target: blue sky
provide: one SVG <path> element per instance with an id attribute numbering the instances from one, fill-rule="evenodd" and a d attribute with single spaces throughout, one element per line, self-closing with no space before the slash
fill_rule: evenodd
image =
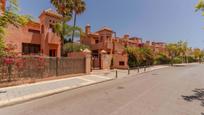
<path id="1" fill-rule="evenodd" d="M 92 31 L 95 31 L 100 28 L 104 26 L 110 27 L 115 31 L 116 31 L 118 36 L 122 36 L 127 33 L 133 36 L 141 37 L 145 40 L 157 41 L 170 42 L 174 42 L 179 40 L 183 40 L 187 41 L 191 47 L 195 47 L 204 48 L 204 17 L 201 16 L 201 13 L 195 11 L 194 7 L 198 0 L 85 0 L 87 4 L 87 9 L 85 13 L 78 17 L 77 25 L 84 28 L 86 24 L 90 24 L 92 27 Z M 48 2 L 51 0 L 20 0 L 21 13 L 26 14 L 30 14 L 37 19 L 39 15 L 42 10 L 49 8 L 53 6 Z M 69 23 L 72 24 L 72 22 Z"/>

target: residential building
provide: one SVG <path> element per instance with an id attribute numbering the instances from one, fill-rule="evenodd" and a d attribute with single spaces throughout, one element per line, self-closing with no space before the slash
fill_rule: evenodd
<path id="1" fill-rule="evenodd" d="M 167 53 L 166 50 L 166 43 L 162 42 L 154 42 L 146 41 L 145 45 L 149 47 L 153 50 L 154 54 L 162 53 L 166 54 Z"/>
<path id="2" fill-rule="evenodd" d="M 91 48 L 92 54 L 92 67 L 95 68 L 104 69 L 108 69 L 111 67 L 116 68 L 127 69 L 128 67 L 128 55 L 125 53 L 123 45 L 117 44 L 113 41 L 117 41 L 115 40 L 117 39 L 112 36 L 116 33 L 110 28 L 106 27 L 104 27 L 95 32 L 91 32 L 91 26 L 88 24 L 85 28 L 85 37 L 82 37 L 80 40 L 81 43 L 87 45 Z"/>
<path id="3" fill-rule="evenodd" d="M 15 46 L 16 52 L 18 52 L 20 56 L 21 55 L 38 54 L 42 54 L 46 56 L 56 57 L 60 57 L 61 53 L 61 40 L 59 36 L 55 33 L 54 32 L 53 27 L 57 22 L 61 21 L 62 18 L 63 17 L 50 9 L 46 10 L 44 10 L 39 17 L 39 22 L 34 21 L 30 21 L 29 23 L 22 27 L 17 27 L 13 25 L 8 25 L 7 29 L 7 33 L 5 39 L 5 43 L 7 44 L 11 44 Z"/>

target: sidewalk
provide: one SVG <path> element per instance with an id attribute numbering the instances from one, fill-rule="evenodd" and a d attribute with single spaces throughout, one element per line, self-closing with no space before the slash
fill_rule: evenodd
<path id="1" fill-rule="evenodd" d="M 113 79 L 108 77 L 97 75 L 84 75 L 86 76 L 82 76 L 76 77 L 63 79 L 57 80 L 47 81 L 31 84 L 27 84 L 18 86 L 3 88 L 0 89 L 0 107 L 7 106 L 15 104 L 20 103 L 34 99 L 58 93 L 68 90 L 85 86 L 102 82 L 111 80 Z"/>
<path id="2" fill-rule="evenodd" d="M 97 71 L 93 71 L 90 75 L 86 75 L 77 77 L 61 79 L 58 80 L 46 81 L 36 83 L 10 87 L 4 88 L 0 88 L 0 107 L 2 107 L 16 104 L 20 103 L 34 99 L 47 96 L 65 91 L 81 87 L 98 83 L 107 81 L 112 80 L 116 78 L 116 70 L 99 70 Z M 123 78 L 129 75 L 137 75 L 137 74 L 144 73 L 144 69 L 140 69 L 140 73 L 137 72 L 137 70 L 132 70 L 131 69 L 130 74 L 128 74 L 128 70 L 117 70 L 118 72 L 118 78 Z M 147 70 L 146 72 L 152 71 L 154 70 L 169 67 L 167 66 L 152 66 L 154 67 L 147 68 Z"/>
<path id="3" fill-rule="evenodd" d="M 159 65 L 157 66 L 153 66 L 146 68 L 146 70 L 145 72 L 144 68 L 140 68 L 139 70 L 139 74 L 138 71 L 138 69 L 133 69 L 129 70 L 129 72 L 128 74 L 128 70 L 125 70 L 117 69 L 117 78 L 122 78 L 133 75 L 141 74 L 141 73 L 153 71 L 155 70 L 170 67 L 167 65 Z M 108 78 L 112 78 L 112 79 L 116 77 L 116 70 L 95 70 L 90 74 L 94 75 L 95 74 L 108 77 Z"/>

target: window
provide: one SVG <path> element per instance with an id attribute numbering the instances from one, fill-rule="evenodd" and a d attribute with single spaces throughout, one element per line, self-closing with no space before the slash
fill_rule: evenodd
<path id="1" fill-rule="evenodd" d="M 55 49 L 51 49 L 50 51 L 49 49 L 49 56 L 52 57 L 56 57 L 56 50 Z"/>
<path id="2" fill-rule="evenodd" d="M 54 25 L 50 24 L 49 27 L 49 32 L 53 32 L 54 34 Z"/>
<path id="3" fill-rule="evenodd" d="M 39 30 L 29 29 L 28 28 L 28 32 L 40 34 L 40 31 Z"/>
<path id="4" fill-rule="evenodd" d="M 98 44 L 99 42 L 99 40 L 95 40 L 95 43 Z"/>
<path id="5" fill-rule="evenodd" d="M 120 66 L 124 66 L 125 64 L 125 62 L 124 61 L 120 61 L 119 64 Z"/>
<path id="6" fill-rule="evenodd" d="M 38 44 L 22 43 L 22 53 L 25 54 L 30 54 L 34 53 L 35 54 L 40 53 L 40 45 Z"/>

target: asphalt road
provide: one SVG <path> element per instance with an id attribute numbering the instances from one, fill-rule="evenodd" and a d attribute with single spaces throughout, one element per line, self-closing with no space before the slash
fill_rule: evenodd
<path id="1" fill-rule="evenodd" d="M 0 109 L 0 115 L 204 115 L 204 65 L 187 65 L 189 66 L 177 67 L 172 67 L 134 76 L 124 78 L 95 85 L 73 90 L 43 98 L 20 104 Z"/>

